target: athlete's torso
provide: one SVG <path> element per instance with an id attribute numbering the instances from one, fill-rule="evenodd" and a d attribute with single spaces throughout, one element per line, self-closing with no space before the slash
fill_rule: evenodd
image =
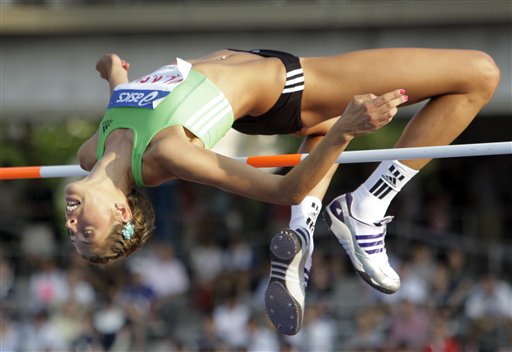
<path id="1" fill-rule="evenodd" d="M 192 69 L 208 77 L 224 94 L 231 105 L 235 120 L 248 115 L 258 116 L 269 110 L 280 96 L 285 79 L 285 68 L 278 58 L 264 58 L 258 55 L 242 52 L 237 52 L 229 50 L 222 50 L 204 57 L 186 60 L 192 64 Z M 151 144 L 155 143 L 175 135 L 171 130 L 180 126 L 173 126 L 162 130 L 152 139 Z M 184 132 L 188 139 L 193 143 L 202 146 L 202 142 L 192 134 Z"/>
<path id="2" fill-rule="evenodd" d="M 117 87 L 113 93 L 110 105 L 100 127 L 97 156 L 101 158 L 111 132 L 120 128 L 130 128 L 133 132 L 132 172 L 137 185 L 143 185 L 142 163 L 149 157 L 158 157 L 150 150 L 163 150 L 153 147 L 170 138 L 187 138 L 190 143 L 209 148 L 231 127 L 233 115 L 230 122 L 219 119 L 224 126 L 219 131 L 215 131 L 214 119 L 210 119 L 209 114 L 200 117 L 202 125 L 194 129 L 192 124 L 183 123 L 188 118 L 198 114 L 203 114 L 201 106 L 211 111 L 211 106 L 205 102 L 197 103 L 207 94 L 220 94 L 227 108 L 221 111 L 233 111 L 235 119 L 241 116 L 259 114 L 268 110 L 279 96 L 281 84 L 275 82 L 284 79 L 284 68 L 279 60 L 267 60 L 256 55 L 229 51 L 223 51 L 201 59 L 191 60 L 193 67 L 187 79 L 187 73 L 180 77 L 179 65 L 164 66 L 152 74 L 135 81 Z M 200 81 L 204 79 L 212 92 L 185 88 Z M 188 95 L 193 98 L 189 99 L 188 108 L 182 111 L 180 106 L 171 102 L 188 99 Z M 211 134 L 218 135 L 213 143 L 208 136 L 201 136 L 198 132 L 210 130 L 207 134 Z M 131 95 L 138 95 L 144 97 L 134 104 Z M 165 114 L 176 115 L 175 121 L 166 118 Z M 166 84 L 171 85 L 168 93 Z M 155 93 L 164 91 L 162 96 Z M 211 95 L 209 99 L 217 101 Z M 157 77 L 157 82 L 152 84 Z M 177 73 L 178 79 L 174 78 Z"/>
<path id="3" fill-rule="evenodd" d="M 222 90 L 231 104 L 236 119 L 249 115 L 258 116 L 269 110 L 280 96 L 285 80 L 285 69 L 281 61 L 276 58 L 266 58 L 252 53 L 232 51 L 225 49 L 197 59 L 187 60 L 193 65 L 193 69 L 205 75 Z"/>

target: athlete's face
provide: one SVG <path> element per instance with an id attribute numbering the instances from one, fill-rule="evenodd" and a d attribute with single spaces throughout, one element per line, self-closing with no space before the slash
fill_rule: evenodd
<path id="1" fill-rule="evenodd" d="M 116 212 L 115 202 L 107 192 L 101 192 L 95 191 L 94 187 L 90 185 L 85 185 L 79 182 L 75 182 L 66 186 L 65 190 L 66 212 L 65 210 L 66 221 L 65 225 L 72 241 L 78 252 L 81 254 L 93 253 L 95 249 L 100 248 L 108 237 L 117 221 L 115 216 Z"/>

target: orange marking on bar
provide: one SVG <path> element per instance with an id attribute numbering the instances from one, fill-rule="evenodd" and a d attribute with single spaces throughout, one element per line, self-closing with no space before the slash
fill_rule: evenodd
<path id="1" fill-rule="evenodd" d="M 0 168 L 0 180 L 18 179 L 41 178 L 40 172 L 41 166 L 33 166 L 31 167 L 4 167 Z"/>
<path id="2" fill-rule="evenodd" d="M 249 156 L 247 159 L 247 164 L 251 165 L 251 166 L 259 168 L 270 167 L 286 167 L 298 165 L 301 161 L 301 154 L 284 154 L 282 155 L 258 156 Z"/>

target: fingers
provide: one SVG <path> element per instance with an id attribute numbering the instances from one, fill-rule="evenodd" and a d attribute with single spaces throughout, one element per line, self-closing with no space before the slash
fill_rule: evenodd
<path id="1" fill-rule="evenodd" d="M 404 89 L 399 89 L 386 93 L 372 100 L 371 103 L 374 108 L 378 108 L 382 107 L 390 109 L 399 105 L 406 102 L 408 98 Z"/>
<path id="2" fill-rule="evenodd" d="M 130 64 L 124 60 L 122 58 L 121 62 L 121 66 L 127 71 L 129 70 Z"/>
<path id="3" fill-rule="evenodd" d="M 374 106 L 379 106 L 393 100 L 398 99 L 405 97 L 407 97 L 406 92 L 404 89 L 398 89 L 390 92 L 388 92 L 380 96 L 375 98 L 373 102 Z"/>
<path id="4" fill-rule="evenodd" d="M 353 97 L 354 103 L 361 105 L 366 104 L 373 106 L 371 107 L 377 108 L 383 105 L 391 103 L 396 106 L 407 101 L 408 97 L 404 89 L 399 89 L 386 93 L 380 96 L 377 96 L 373 94 L 357 95 Z"/>
<path id="5" fill-rule="evenodd" d="M 398 106 L 408 101 L 408 97 L 404 89 L 401 89 L 385 94 L 375 99 L 373 103 L 376 108 L 376 113 L 381 114 L 383 118 L 391 120 L 398 112 Z"/>
<path id="6" fill-rule="evenodd" d="M 398 110 L 397 107 L 402 104 L 408 101 L 408 97 L 404 89 L 398 89 L 384 94 L 378 97 L 372 94 L 363 95 L 354 97 L 354 102 L 363 106 L 368 114 L 379 120 L 387 120 L 393 118 L 396 114 Z"/>
<path id="7" fill-rule="evenodd" d="M 373 94 L 369 94 L 354 96 L 352 100 L 346 108 L 339 122 L 339 126 L 343 129 L 344 133 L 348 133 L 354 136 L 372 132 L 382 127 L 390 122 L 397 113 L 399 105 L 407 101 L 408 97 L 403 89 L 398 89 L 379 96 Z"/>

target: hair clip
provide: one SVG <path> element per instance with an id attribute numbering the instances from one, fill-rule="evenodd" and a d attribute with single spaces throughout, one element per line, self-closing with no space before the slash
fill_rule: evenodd
<path id="1" fill-rule="evenodd" d="M 122 232 L 124 239 L 129 240 L 131 240 L 133 236 L 135 228 L 133 223 L 131 221 L 126 223 L 125 222 L 124 228 L 123 226 Z"/>

